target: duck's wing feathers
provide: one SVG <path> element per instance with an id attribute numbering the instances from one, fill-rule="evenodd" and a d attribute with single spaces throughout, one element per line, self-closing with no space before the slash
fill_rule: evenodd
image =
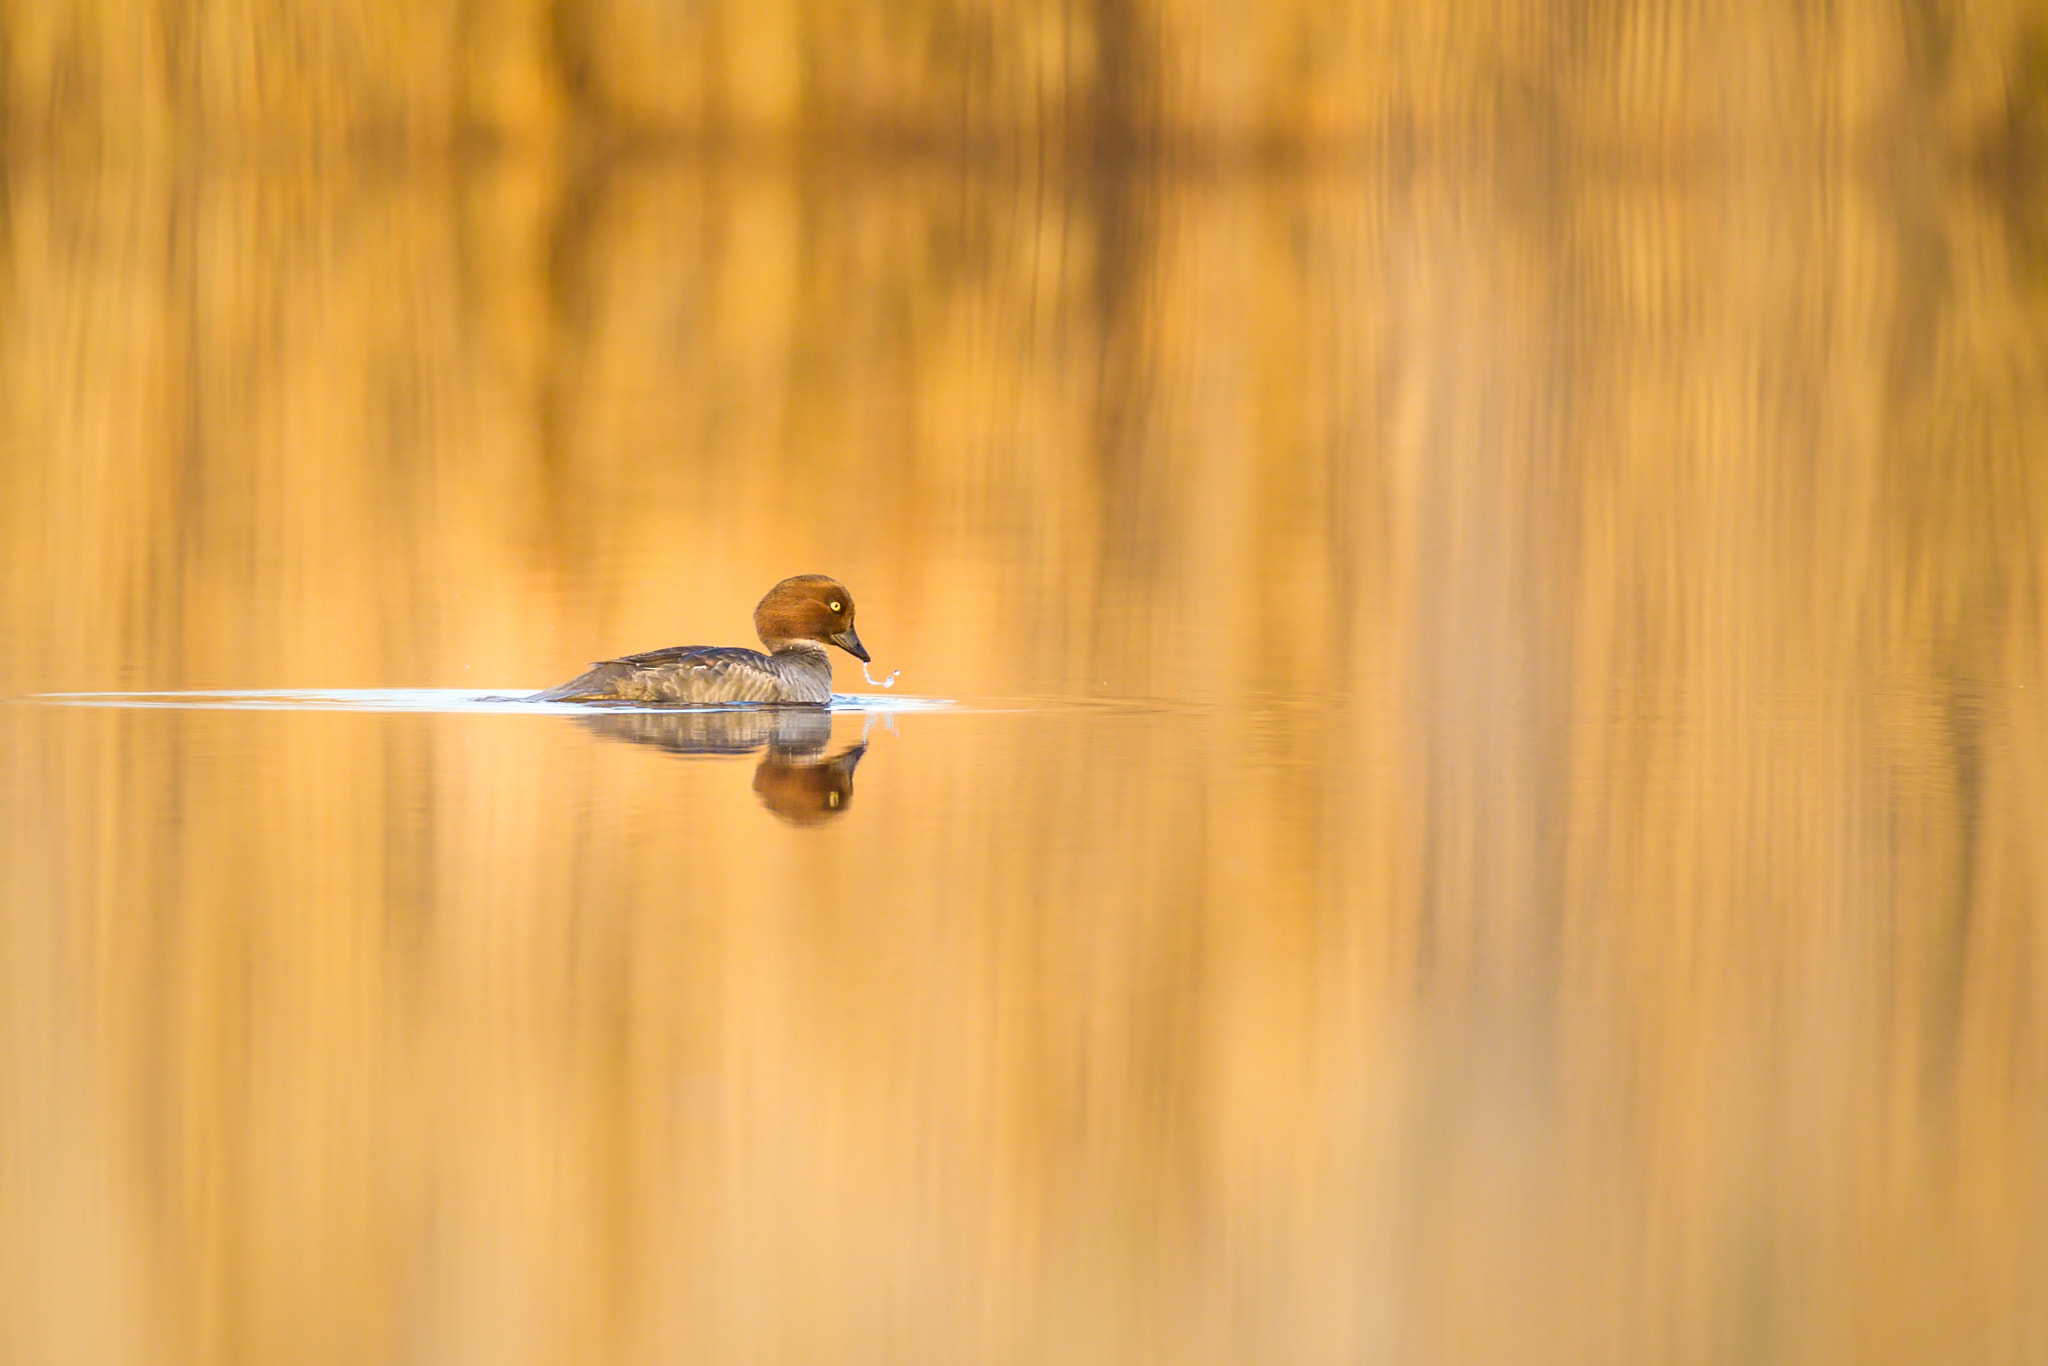
<path id="1" fill-rule="evenodd" d="M 674 704 L 703 704 L 781 701 L 787 696 L 784 682 L 761 653 L 737 647 L 674 647 L 601 662 L 576 679 L 533 695 L 532 701 L 627 701 Z"/>

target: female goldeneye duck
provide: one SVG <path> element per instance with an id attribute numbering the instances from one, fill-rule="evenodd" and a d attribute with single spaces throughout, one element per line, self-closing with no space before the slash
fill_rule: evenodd
<path id="1" fill-rule="evenodd" d="M 830 700 L 832 675 L 826 645 L 836 645 L 866 664 L 870 658 L 854 630 L 854 601 L 844 586 L 827 576 L 813 574 L 791 577 L 774 586 L 755 608 L 754 624 L 768 654 L 737 647 L 674 647 L 600 662 L 582 676 L 529 697 L 534 701 L 626 701 L 675 704 L 772 703 L 824 704 Z"/>

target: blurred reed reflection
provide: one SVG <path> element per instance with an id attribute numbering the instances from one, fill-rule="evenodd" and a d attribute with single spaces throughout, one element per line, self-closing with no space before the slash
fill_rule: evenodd
<path id="1" fill-rule="evenodd" d="M 541 685 L 648 640 L 741 640 L 759 588 L 801 564 L 859 586 L 863 634 L 908 692 L 1035 705 L 908 718 L 847 809 L 861 745 L 670 718 L 0 709 L 0 1357 L 10 1362 L 791 1361 L 2037 1362 L 2048 1354 L 2048 734 L 2040 701 L 2048 610 L 2048 286 L 2039 18 L 2025 5 L 1792 7 L 1753 19 L 1636 4 L 1570 21 L 1510 3 L 1475 37 L 1451 10 L 1280 11 L 1270 25 L 1119 5 L 1042 13 L 706 6 L 348 8 L 332 19 L 256 4 L 279 46 L 241 45 L 225 13 L 121 27 L 103 7 L 40 5 L 5 30 L 8 159 L 0 208 L 0 690 Z M 757 775 L 669 755 L 758 748 Z"/>
<path id="2" fill-rule="evenodd" d="M 851 804 L 854 771 L 867 749 L 865 741 L 851 742 L 829 756 L 825 753 L 832 737 L 832 716 L 816 708 L 774 707 L 743 711 L 599 711 L 578 723 L 600 735 L 685 756 L 739 756 L 765 750 L 754 777 L 753 789 L 772 813 L 796 826 L 816 825 L 844 814 Z"/>

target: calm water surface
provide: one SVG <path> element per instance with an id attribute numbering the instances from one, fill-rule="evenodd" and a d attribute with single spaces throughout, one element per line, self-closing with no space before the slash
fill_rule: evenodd
<path id="1" fill-rule="evenodd" d="M 2040 221 L 1963 173 L 1939 184 L 1827 149 L 1796 164 L 1526 170 L 1515 156 L 1097 174 L 896 159 L 858 175 L 805 163 L 657 154 L 571 173 L 516 157 L 394 177 L 10 173 L 0 481 L 0 1355 L 13 1362 L 2043 1362 L 2048 1352 L 2048 677 L 2048 283 Z M 596 657 L 678 643 L 745 643 L 750 605 L 780 576 L 841 576 L 892 695 L 814 715 L 573 713 L 460 700 L 565 679 Z M 32 694 L 225 690 L 266 697 L 61 700 Z"/>

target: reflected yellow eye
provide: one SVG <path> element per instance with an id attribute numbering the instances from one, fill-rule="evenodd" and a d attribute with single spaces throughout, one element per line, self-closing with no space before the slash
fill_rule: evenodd
<path id="1" fill-rule="evenodd" d="M 829 609 L 835 613 L 842 611 L 842 604 L 838 601 L 832 601 L 829 605 Z"/>

